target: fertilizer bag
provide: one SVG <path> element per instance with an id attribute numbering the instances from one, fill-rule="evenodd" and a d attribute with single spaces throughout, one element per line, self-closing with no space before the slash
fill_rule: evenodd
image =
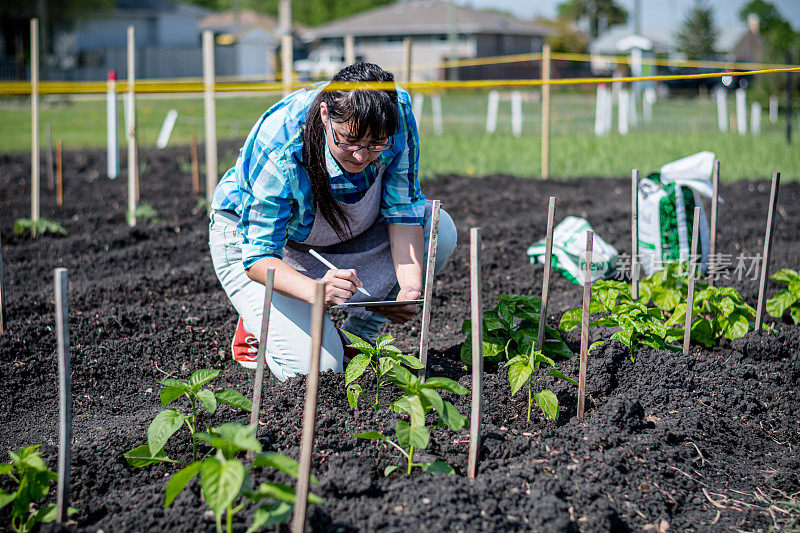
<path id="1" fill-rule="evenodd" d="M 646 275 L 664 268 L 667 263 L 677 261 L 689 261 L 694 208 L 700 206 L 699 236 L 700 266 L 702 273 L 707 272 L 710 234 L 707 219 L 701 204 L 701 197 L 711 198 L 712 192 L 710 178 L 713 168 L 715 154 L 707 150 L 665 165 L 659 170 L 640 180 L 638 186 L 638 227 L 639 261 Z"/>
<path id="2" fill-rule="evenodd" d="M 568 216 L 554 228 L 551 267 L 574 284 L 583 285 L 585 264 L 586 232 L 593 229 L 585 219 L 572 216 Z M 607 279 L 613 276 L 617 269 L 618 253 L 616 249 L 604 241 L 596 232 L 593 239 L 592 266 L 592 282 L 601 279 Z M 528 248 L 527 254 L 531 263 L 544 263 L 546 252 L 546 239 L 541 239 Z"/>

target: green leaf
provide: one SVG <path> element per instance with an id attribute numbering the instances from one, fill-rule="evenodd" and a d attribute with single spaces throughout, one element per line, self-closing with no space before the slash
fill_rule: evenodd
<path id="1" fill-rule="evenodd" d="M 379 336 L 376 340 L 376 344 L 375 349 L 379 352 L 385 348 L 385 347 L 390 346 L 394 341 L 394 337 L 390 334 L 385 334 Z"/>
<path id="2" fill-rule="evenodd" d="M 545 375 L 555 377 L 559 379 L 570 383 L 578 387 L 578 382 L 575 380 L 566 376 L 556 369 L 552 369 Z"/>
<path id="3" fill-rule="evenodd" d="M 399 468 L 397 465 L 388 465 L 384 470 L 384 476 L 387 477 L 393 472 Z"/>
<path id="4" fill-rule="evenodd" d="M 346 392 L 349 404 L 352 409 L 357 409 L 358 405 L 358 400 L 363 391 L 362 387 L 358 384 L 352 384 L 347 387 Z"/>
<path id="5" fill-rule="evenodd" d="M 371 344 L 357 336 L 347 331 L 342 330 L 342 332 L 347 338 L 350 342 L 349 346 L 350 346 L 359 350 L 363 353 L 371 353 L 375 350 Z"/>
<path id="6" fill-rule="evenodd" d="M 194 478 L 200 471 L 202 466 L 202 462 L 194 462 L 174 474 L 167 484 L 165 489 L 164 508 L 168 508 L 174 500 L 183 490 L 192 478 Z"/>
<path id="7" fill-rule="evenodd" d="M 203 461 L 201 468 L 201 483 L 204 496 L 208 505 L 218 517 L 237 498 L 245 476 L 245 468 L 239 460 L 234 458 L 226 460 L 215 457 L 211 457 Z"/>
<path id="8" fill-rule="evenodd" d="M 408 369 L 400 365 L 393 365 L 393 367 L 387 374 L 390 380 L 398 386 L 406 390 L 414 386 L 418 380 Z"/>
<path id="9" fill-rule="evenodd" d="M 778 319 L 782 317 L 786 309 L 788 308 L 797 301 L 797 296 L 794 295 L 787 289 L 779 291 L 773 298 L 766 301 L 766 310 L 771 316 Z"/>
<path id="10" fill-rule="evenodd" d="M 23 516 L 28 514 L 31 503 L 35 502 L 43 498 L 48 494 L 52 477 L 50 471 L 44 470 L 28 469 L 25 473 L 21 480 L 16 493 L 17 495 L 12 504 L 12 516 Z"/>
<path id="11" fill-rule="evenodd" d="M 185 393 L 191 390 L 186 383 L 180 380 L 169 378 L 156 382 L 165 387 L 172 387 L 183 388 Z"/>
<path id="12" fill-rule="evenodd" d="M 160 392 L 160 398 L 162 407 L 166 407 L 170 403 L 183 395 L 185 391 L 183 387 L 178 387 L 171 386 L 163 388 Z"/>
<path id="13" fill-rule="evenodd" d="M 365 371 L 371 361 L 371 356 L 364 353 L 360 353 L 352 358 L 348 364 L 345 373 L 345 387 L 360 377 Z"/>
<path id="14" fill-rule="evenodd" d="M 737 314 L 730 317 L 728 326 L 723 332 L 723 336 L 732 340 L 743 336 L 750 330 L 750 324 L 747 318 Z"/>
<path id="15" fill-rule="evenodd" d="M 251 468 L 267 466 L 285 473 L 296 479 L 298 475 L 298 470 L 299 466 L 297 461 L 285 455 L 275 452 L 263 452 L 255 457 L 253 464 Z M 312 483 L 318 483 L 318 479 L 311 474 L 310 479 Z"/>
<path id="16" fill-rule="evenodd" d="M 407 411 L 410 417 L 412 427 L 418 425 L 425 426 L 425 412 L 419 397 L 418 395 L 412 395 L 410 396 L 406 396 L 408 409 Z"/>
<path id="17" fill-rule="evenodd" d="M 363 433 L 357 434 L 352 436 L 355 438 L 365 439 L 372 440 L 385 440 L 388 438 L 384 434 L 378 431 L 371 431 Z"/>
<path id="18" fill-rule="evenodd" d="M 294 504 L 296 500 L 296 496 L 295 489 L 282 483 L 274 482 L 265 482 L 258 487 L 251 499 L 255 501 L 265 498 L 273 498 L 287 503 Z M 324 500 L 313 493 L 309 493 L 307 502 L 313 504 L 320 503 Z"/>
<path id="19" fill-rule="evenodd" d="M 0 510 L 4 507 L 15 500 L 17 496 L 17 492 L 7 493 L 0 488 Z"/>
<path id="20" fill-rule="evenodd" d="M 602 345 L 605 341 L 603 340 L 599 340 L 594 342 L 588 347 L 587 353 L 591 353 L 593 349 L 594 349 Z"/>
<path id="21" fill-rule="evenodd" d="M 13 471 L 14 469 L 13 465 L 9 463 L 0 463 L 0 475 L 5 475 Z"/>
<path id="22" fill-rule="evenodd" d="M 411 425 L 404 421 L 398 421 L 395 428 L 400 446 L 407 449 L 411 446 L 413 446 L 417 449 L 423 449 L 428 446 L 430 434 L 428 430 L 425 426 Z"/>
<path id="23" fill-rule="evenodd" d="M 123 456 L 130 466 L 140 468 L 158 462 L 167 462 L 176 463 L 178 462 L 167 457 L 162 449 L 155 454 L 151 454 L 149 446 L 145 444 L 123 454 Z"/>
<path id="24" fill-rule="evenodd" d="M 800 273 L 794 271 L 790 269 L 781 269 L 770 277 L 772 280 L 786 284 L 790 284 L 793 280 L 800 279 Z"/>
<path id="25" fill-rule="evenodd" d="M 533 372 L 533 368 L 527 364 L 518 362 L 517 363 L 513 363 L 508 366 L 508 378 L 512 396 L 516 394 L 528 380 Z"/>
<path id="26" fill-rule="evenodd" d="M 232 406 L 248 412 L 252 411 L 252 402 L 250 400 L 240 393 L 231 389 L 226 388 L 213 393 L 217 403 Z"/>
<path id="27" fill-rule="evenodd" d="M 693 322 L 691 329 L 691 339 L 708 347 L 712 347 L 716 344 L 716 339 L 711 321 L 704 317 L 697 317 Z"/>
<path id="28" fill-rule="evenodd" d="M 423 470 L 428 473 L 433 474 L 438 474 L 451 475 L 455 474 L 454 468 L 447 463 L 443 461 L 435 461 L 431 463 L 424 463 L 421 465 Z"/>
<path id="29" fill-rule="evenodd" d="M 189 381 L 189 386 L 193 392 L 197 392 L 201 386 L 217 377 L 220 372 L 219 370 L 203 369 L 199 369 L 192 374 Z"/>
<path id="30" fill-rule="evenodd" d="M 420 385 L 421 388 L 430 389 L 438 389 L 447 391 L 459 395 L 465 395 L 469 393 L 469 389 L 465 388 L 457 382 L 449 378 L 441 377 L 430 377 Z"/>
<path id="31" fill-rule="evenodd" d="M 542 410 L 547 418 L 553 420 L 558 420 L 558 399 L 554 393 L 547 389 L 543 389 L 543 390 L 534 394 L 534 397 L 537 404 Z"/>
<path id="32" fill-rule="evenodd" d="M 293 509 L 293 504 L 282 502 L 275 502 L 263 505 L 257 508 L 254 514 L 253 521 L 246 533 L 253 533 L 261 528 L 284 523 L 291 517 Z"/>
<path id="33" fill-rule="evenodd" d="M 204 408 L 208 412 L 213 415 L 216 410 L 217 404 L 216 398 L 214 394 L 211 390 L 207 389 L 202 389 L 197 392 L 197 397 Z"/>
<path id="34" fill-rule="evenodd" d="M 183 424 L 185 419 L 183 415 L 175 409 L 165 409 L 158 413 L 148 428 L 148 448 L 154 456 L 158 451 L 162 450 L 169 438 L 180 429 Z"/>
<path id="35" fill-rule="evenodd" d="M 566 331 L 570 331 L 574 329 L 580 325 L 582 316 L 582 308 L 574 308 L 565 312 L 562 316 L 559 323 L 559 329 Z"/>
<path id="36" fill-rule="evenodd" d="M 425 367 L 417 357 L 405 354 L 400 353 L 398 356 L 401 362 L 406 366 L 413 369 L 421 369 Z"/>
<path id="37" fill-rule="evenodd" d="M 231 457 L 241 451 L 248 451 L 261 452 L 261 445 L 253 436 L 253 427 L 245 425 L 241 423 L 225 423 L 216 428 L 212 428 L 209 433 L 197 433 L 196 437 L 201 440 L 222 451 L 226 457 Z"/>
<path id="38" fill-rule="evenodd" d="M 797 302 L 790 307 L 790 314 L 795 325 L 800 325 L 800 302 Z"/>
<path id="39" fill-rule="evenodd" d="M 445 400 L 441 410 L 437 409 L 440 423 L 445 425 L 453 431 L 457 431 L 463 428 L 467 425 L 467 417 L 461 414 L 453 404 Z"/>

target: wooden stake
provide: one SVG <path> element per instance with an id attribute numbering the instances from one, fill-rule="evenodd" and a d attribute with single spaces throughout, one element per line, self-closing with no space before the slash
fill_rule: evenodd
<path id="1" fill-rule="evenodd" d="M 541 73 L 543 82 L 542 89 L 542 141 L 541 152 L 542 178 L 546 180 L 549 176 L 549 139 L 550 105 L 550 85 L 547 83 L 550 79 L 550 55 L 551 49 L 549 44 L 544 44 L 543 48 Z"/>
<path id="2" fill-rule="evenodd" d="M 128 116 L 128 130 L 126 134 L 128 146 L 128 176 L 127 186 L 128 192 L 127 217 L 128 225 L 133 228 L 136 224 L 135 214 L 138 195 L 138 162 L 135 132 L 136 128 L 135 111 L 135 41 L 134 26 L 129 25 L 127 31 L 128 98 L 126 103 Z"/>
<path id="3" fill-rule="evenodd" d="M 302 533 L 305 527 L 311 462 L 313 447 L 317 400 L 318 384 L 324 312 L 324 282 L 316 281 L 315 301 L 312 307 L 311 326 L 311 335 L 312 341 L 310 359 L 310 369 L 306 381 L 306 390 L 301 444 L 294 512 L 292 526 L 292 533 Z"/>
<path id="4" fill-rule="evenodd" d="M 470 442 L 468 458 L 468 478 L 472 479 L 476 478 L 480 443 L 480 428 L 482 401 L 483 354 L 481 280 L 481 229 L 473 227 L 470 231 L 470 281 L 471 303 L 472 391 L 470 431 Z"/>
<path id="5" fill-rule="evenodd" d="M 344 36 L 344 40 L 345 62 L 348 65 L 352 65 L 356 63 L 355 42 L 353 34 L 349 34 Z"/>
<path id="6" fill-rule="evenodd" d="M 269 319 L 273 294 L 274 278 L 275 268 L 269 268 L 267 274 L 265 286 L 265 295 L 263 307 L 261 329 L 257 357 L 257 364 L 254 382 L 252 405 L 250 423 L 253 427 L 253 437 L 256 438 L 262 392 L 263 377 L 265 370 L 265 358 L 268 335 Z"/>
<path id="7" fill-rule="evenodd" d="M 205 127 L 206 171 L 206 190 L 207 210 L 210 215 L 214 191 L 217 184 L 217 151 L 216 128 L 215 95 L 215 79 L 214 46 L 213 32 L 206 29 L 203 33 L 203 60 Z"/>
<path id="8" fill-rule="evenodd" d="M 583 420 L 585 407 L 586 379 L 588 355 L 589 327 L 590 306 L 592 277 L 592 266 L 593 230 L 588 230 L 586 236 L 586 254 L 584 274 L 583 299 L 581 330 L 580 358 L 579 367 L 579 382 L 578 395 L 577 416 L 579 420 Z"/>
<path id="9" fill-rule="evenodd" d="M 710 248 L 709 253 L 708 276 L 709 287 L 714 285 L 716 263 L 716 248 L 718 199 L 718 186 L 720 167 L 720 160 L 715 160 L 712 178 L 711 218 L 710 227 Z"/>
<path id="10" fill-rule="evenodd" d="M 551 266 L 552 250 L 552 241 L 555 211 L 556 207 L 556 197 L 549 197 L 548 210 L 545 258 L 542 290 L 540 315 L 537 342 L 537 349 L 542 351 L 544 341 L 545 329 L 547 318 L 547 306 L 549 295 L 549 287 Z"/>
<path id="11" fill-rule="evenodd" d="M 48 178 L 49 189 L 52 191 L 55 187 L 55 179 L 53 166 L 54 166 L 52 142 L 52 134 L 51 123 L 45 124 L 46 142 L 46 150 L 45 154 L 46 160 L 46 170 Z"/>
<path id="12" fill-rule="evenodd" d="M 780 172 L 774 172 L 772 180 L 766 232 L 762 257 L 761 271 L 759 289 L 758 302 L 756 312 L 756 331 L 760 333 L 763 326 L 764 296 L 770 259 L 772 238 L 775 220 L 775 211 L 777 207 L 780 178 Z"/>
<path id="13" fill-rule="evenodd" d="M 68 290 L 68 273 L 66 268 L 58 268 L 54 270 L 55 292 L 55 308 L 59 381 L 59 440 L 56 512 L 56 522 L 63 523 L 68 515 L 71 455 L 70 451 L 71 437 L 71 379 L 70 358 Z"/>
<path id="14" fill-rule="evenodd" d="M 282 76 L 283 94 L 284 96 L 288 96 L 292 92 L 293 74 L 293 49 L 292 34 L 287 34 L 282 36 L 281 41 Z"/>
<path id="15" fill-rule="evenodd" d="M 427 357 L 429 341 L 429 331 L 432 300 L 433 283 L 438 237 L 440 210 L 441 201 L 437 200 L 433 200 L 427 256 L 427 262 L 425 272 L 425 280 L 423 300 L 423 307 L 421 320 L 420 343 L 420 352 L 419 357 L 424 367 L 420 371 L 419 376 L 423 378 L 427 377 Z"/>
<path id="16" fill-rule="evenodd" d="M 4 334 L 5 326 L 5 290 L 3 272 L 2 245 L 2 238 L 0 235 L 0 335 Z"/>
<path id="17" fill-rule="evenodd" d="M 63 148 L 62 141 L 58 140 L 56 144 L 56 194 L 57 206 L 62 206 L 63 202 Z"/>
<path id="18" fill-rule="evenodd" d="M 637 168 L 632 171 L 631 194 L 631 227 L 632 243 L 631 266 L 632 299 L 638 300 L 639 296 L 639 274 L 638 251 L 638 189 L 639 173 Z"/>
<path id="19" fill-rule="evenodd" d="M 690 263 L 686 311 L 684 327 L 683 354 L 688 355 L 690 350 L 691 328 L 693 317 L 693 305 L 695 281 L 697 264 L 697 252 L 699 236 L 699 231 L 700 207 L 695 207 L 693 215 L 693 223 L 690 258 Z"/>
<path id="20" fill-rule="evenodd" d="M 32 140 L 31 163 L 31 218 L 34 223 L 34 236 L 35 234 L 35 222 L 39 220 L 40 214 L 40 169 L 39 126 L 39 89 L 38 18 L 30 19 L 30 38 L 31 62 L 30 66 L 31 82 L 31 126 Z"/>
<path id="21" fill-rule="evenodd" d="M 196 135 L 191 135 L 191 155 L 192 177 L 192 194 L 199 194 L 200 191 L 199 186 L 199 169 L 198 154 L 197 139 Z"/>

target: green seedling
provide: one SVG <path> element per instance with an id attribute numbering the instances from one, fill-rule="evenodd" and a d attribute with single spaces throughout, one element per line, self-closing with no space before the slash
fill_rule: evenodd
<path id="1" fill-rule="evenodd" d="M 546 388 L 533 393 L 533 385 L 543 378 L 549 376 L 577 385 L 578 383 L 554 368 L 555 362 L 548 357 L 544 356 L 541 350 L 531 350 L 529 354 L 523 354 L 513 357 L 506 365 L 508 369 L 508 378 L 512 396 L 521 389 L 523 385 L 527 384 L 528 394 L 527 421 L 530 422 L 532 405 L 534 400 L 548 419 L 557 420 L 559 404 L 556 395 Z M 535 373 L 543 363 L 552 368 L 545 374 L 533 380 Z"/>
<path id="2" fill-rule="evenodd" d="M 483 313 L 483 353 L 485 362 L 498 363 L 511 360 L 517 354 L 527 354 L 533 349 L 538 337 L 541 305 L 541 299 L 534 296 L 517 296 L 501 295 L 496 306 L 490 310 Z M 546 325 L 542 353 L 551 358 L 569 358 L 574 355 L 563 341 L 558 330 Z M 461 360 L 467 365 L 471 364 L 471 320 L 467 319 L 462 324 L 462 332 L 467 334 L 460 353 Z"/>
<path id="3" fill-rule="evenodd" d="M 755 309 L 745 303 L 736 289 L 729 287 L 717 287 L 711 286 L 703 289 L 695 295 L 693 303 L 693 315 L 690 335 L 691 339 L 709 348 L 715 346 L 721 337 L 732 339 L 744 336 L 750 329 L 756 314 Z M 676 307 L 673 314 L 666 323 L 667 326 L 679 326 L 682 331 L 685 320 L 686 310 L 685 301 Z M 684 337 L 681 330 L 680 337 Z"/>
<path id="4" fill-rule="evenodd" d="M 154 207 L 143 203 L 138 205 L 132 212 L 128 212 L 127 215 L 126 220 L 130 222 L 131 218 L 133 218 L 144 223 L 153 225 L 160 224 L 162 221 Z"/>
<path id="5" fill-rule="evenodd" d="M 794 324 L 800 324 L 800 272 L 789 269 L 781 269 L 769 278 L 775 281 L 786 284 L 787 288 L 780 291 L 772 298 L 766 301 L 766 309 L 772 317 L 780 319 L 788 308 Z"/>
<path id="6" fill-rule="evenodd" d="M 205 502 L 214 513 L 217 532 L 222 532 L 222 516 L 226 517 L 226 532 L 232 533 L 233 516 L 251 503 L 259 503 L 247 533 L 251 533 L 262 527 L 284 523 L 291 515 L 296 498 L 295 489 L 279 482 L 263 482 L 255 488 L 250 473 L 256 468 L 269 467 L 287 474 L 296 479 L 298 475 L 298 463 L 293 459 L 275 452 L 263 452 L 260 444 L 253 436 L 253 426 L 247 426 L 241 423 L 228 423 L 196 435 L 198 439 L 210 445 L 217 452 L 212 456 L 192 463 L 174 474 L 167 484 L 165 491 L 164 508 L 168 508 L 191 480 L 199 474 L 201 479 L 201 486 Z M 236 456 L 242 452 L 252 452 L 256 454 L 251 464 L 247 466 Z M 324 501 L 318 496 L 309 492 L 308 503 L 315 504 Z M 319 483 L 315 477 L 311 476 L 311 483 Z M 268 500 L 266 504 L 261 504 L 262 500 Z"/>
<path id="7" fill-rule="evenodd" d="M 197 460 L 197 433 L 198 419 L 203 410 L 213 416 L 219 404 L 229 405 L 248 412 L 252 410 L 252 402 L 239 393 L 231 389 L 224 389 L 214 392 L 202 386 L 217 377 L 219 370 L 199 369 L 191 375 L 188 383 L 175 379 L 168 379 L 157 382 L 164 387 L 159 394 L 163 409 L 155 417 L 148 428 L 147 443 L 123 454 L 130 466 L 141 467 L 158 462 L 179 462 L 167 457 L 164 452 L 164 447 L 168 440 L 186 424 L 190 434 L 193 462 Z M 177 408 L 166 408 L 181 397 L 185 397 L 188 401 L 190 412 L 184 413 Z"/>
<path id="8" fill-rule="evenodd" d="M 678 328 L 673 328 L 666 326 L 663 312 L 657 308 L 648 308 L 643 302 L 632 300 L 630 284 L 619 281 L 598 281 L 593 284 L 590 305 L 590 313 L 605 313 L 603 317 L 588 322 L 590 327 L 598 326 L 619 327 L 620 329 L 610 336 L 630 348 L 630 361 L 635 361 L 635 350 L 641 346 L 648 346 L 655 349 L 667 349 L 673 351 L 681 351 L 681 347 L 670 343 L 683 336 Z M 560 323 L 560 328 L 565 331 L 570 331 L 581 324 L 582 308 L 578 307 L 569 310 L 563 314 Z M 592 348 L 600 345 L 605 341 L 593 343 Z"/>
<path id="9" fill-rule="evenodd" d="M 655 272 L 641 281 L 639 287 L 639 300 L 646 305 L 652 300 L 653 304 L 664 312 L 670 313 L 682 302 L 686 302 L 688 290 L 688 262 L 670 262 L 661 270 Z M 695 290 L 705 288 L 707 284 L 695 282 Z"/>
<path id="10" fill-rule="evenodd" d="M 39 508 L 34 507 L 34 503 L 44 498 L 49 492 L 51 483 L 58 479 L 57 473 L 49 470 L 42 459 L 39 450 L 40 444 L 19 449 L 16 453 L 9 450 L 8 454 L 11 459 L 11 463 L 0 463 L 0 475 L 9 476 L 17 488 L 12 492 L 6 492 L 0 488 L 0 509 L 10 504 L 11 528 L 14 532 L 22 533 L 31 531 L 39 523 L 50 523 L 56 519 L 56 505 L 52 503 Z M 73 508 L 68 508 L 68 516 L 78 511 Z"/>
<path id="11" fill-rule="evenodd" d="M 23 237 L 27 236 L 34 237 L 46 235 L 63 236 L 67 235 L 65 228 L 58 223 L 50 220 L 40 218 L 34 222 L 31 218 L 20 218 L 15 221 L 13 228 L 14 235 L 18 237 Z"/>
<path id="12" fill-rule="evenodd" d="M 437 426 L 445 426 L 456 432 L 466 426 L 467 420 L 451 403 L 442 399 L 438 391 L 442 390 L 460 395 L 468 394 L 468 390 L 453 380 L 442 377 L 431 377 L 426 380 L 416 377 L 407 369 L 400 365 L 394 365 L 388 374 L 389 381 L 407 393 L 392 403 L 392 411 L 409 415 L 409 421 L 399 420 L 394 427 L 398 443 L 392 441 L 380 431 L 372 431 L 353 435 L 356 438 L 385 441 L 395 447 L 406 458 L 406 471 L 409 476 L 415 466 L 426 472 L 452 474 L 455 470 L 445 462 L 437 461 L 430 463 L 418 463 L 414 461 L 415 450 L 428 448 L 430 433 L 425 424 L 425 416 L 433 410 L 438 416 Z M 383 472 L 387 476 L 400 467 L 390 464 Z"/>
<path id="13" fill-rule="evenodd" d="M 419 359 L 413 356 L 404 354 L 392 344 L 394 340 L 391 334 L 382 335 L 377 339 L 375 347 L 359 337 L 348 332 L 344 331 L 345 336 L 351 341 L 350 346 L 358 349 L 361 353 L 352 358 L 346 369 L 345 376 L 345 385 L 349 404 L 353 409 L 357 408 L 359 398 L 363 391 L 362 387 L 358 384 L 353 382 L 363 375 L 368 367 L 372 368 L 376 376 L 376 393 L 373 407 L 378 409 L 381 386 L 388 381 L 387 375 L 395 365 L 404 365 L 413 369 L 420 369 L 424 366 Z"/>

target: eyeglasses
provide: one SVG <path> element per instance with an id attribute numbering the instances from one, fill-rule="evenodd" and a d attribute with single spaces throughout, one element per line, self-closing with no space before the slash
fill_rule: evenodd
<path id="1" fill-rule="evenodd" d="M 334 144 L 339 148 L 348 151 L 355 152 L 364 148 L 371 152 L 381 152 L 389 148 L 393 143 L 393 137 L 391 137 L 382 143 L 372 143 L 366 146 L 356 144 L 341 142 L 338 140 L 337 135 L 332 125 L 331 117 L 329 117 L 329 123 L 333 138 Z"/>

